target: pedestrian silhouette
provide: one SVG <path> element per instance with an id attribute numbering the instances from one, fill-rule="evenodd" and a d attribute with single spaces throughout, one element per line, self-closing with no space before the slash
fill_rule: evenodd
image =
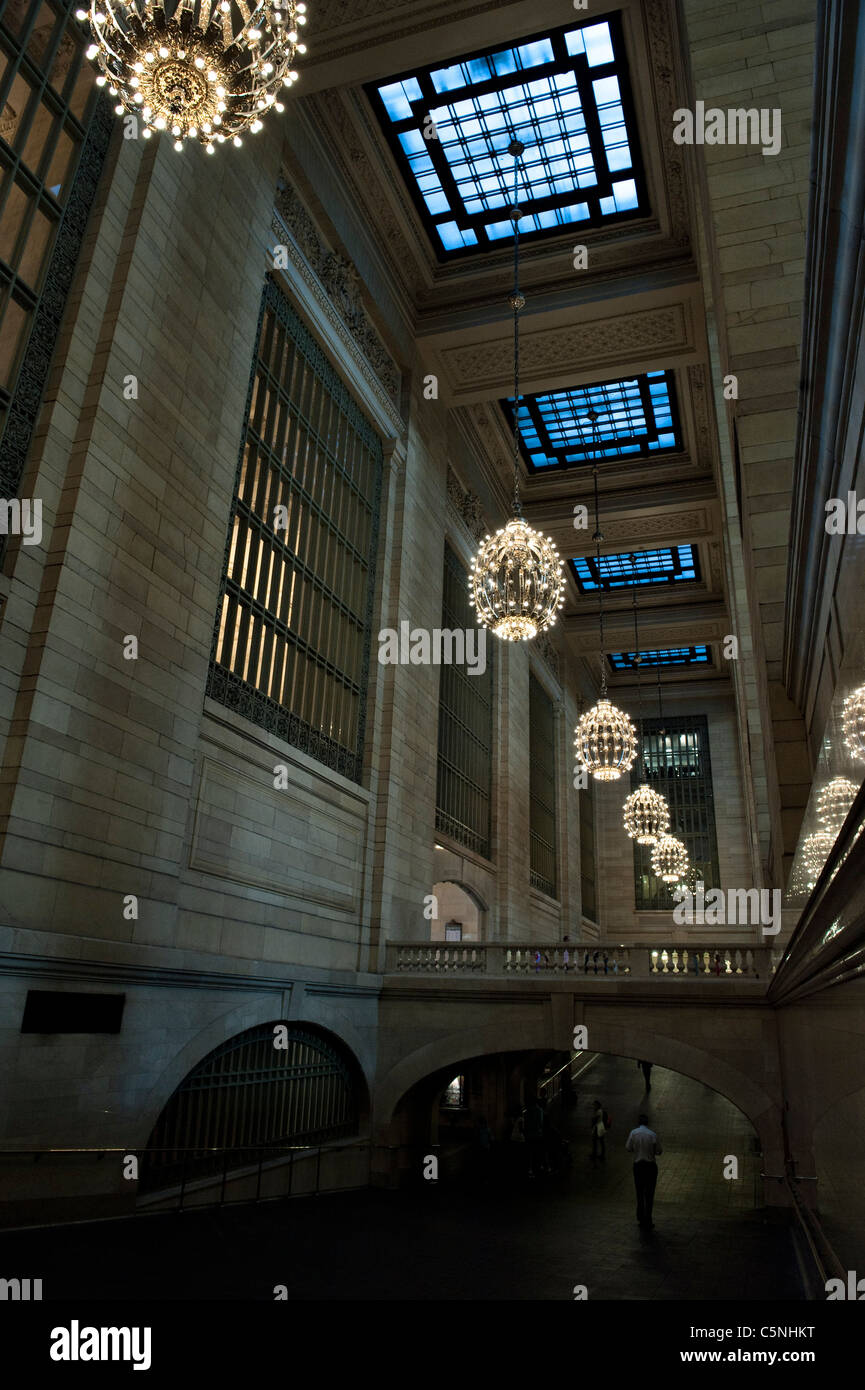
<path id="1" fill-rule="evenodd" d="M 626 1150 L 635 1154 L 633 1167 L 637 1206 L 637 1221 L 644 1229 L 653 1229 L 652 1217 L 654 1196 L 658 1174 L 656 1156 L 663 1152 L 658 1136 L 648 1125 L 648 1117 L 641 1113 L 638 1118 L 638 1126 L 632 1130 L 626 1143 Z"/>

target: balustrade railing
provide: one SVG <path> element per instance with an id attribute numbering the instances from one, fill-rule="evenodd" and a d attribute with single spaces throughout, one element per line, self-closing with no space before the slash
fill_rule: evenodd
<path id="1" fill-rule="evenodd" d="M 656 945 L 606 946 L 575 944 L 469 943 L 426 943 L 390 942 L 386 950 L 386 972 L 390 974 L 420 974 L 449 976 L 536 977 L 630 979 L 770 979 L 780 953 L 767 945 Z"/>

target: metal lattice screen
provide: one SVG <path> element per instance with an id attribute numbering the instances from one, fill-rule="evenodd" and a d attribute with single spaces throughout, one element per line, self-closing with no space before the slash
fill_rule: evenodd
<path id="1" fill-rule="evenodd" d="M 9 0 L 0 6 L 0 496 L 9 500 L 17 496 L 73 274 L 104 162 L 113 122 L 108 98 L 99 96 L 93 67 L 86 59 L 87 33 L 74 18 L 71 0 Z"/>
<path id="2" fill-rule="evenodd" d="M 586 788 L 579 790 L 580 844 L 581 859 L 580 863 L 581 883 L 582 915 L 593 921 L 597 922 L 596 879 L 595 838 L 595 799 L 593 778 L 589 777 Z"/>
<path id="3" fill-rule="evenodd" d="M 277 286 L 268 279 L 263 298 L 258 348 L 253 367 L 207 694 L 356 782 L 361 776 L 382 464 L 382 442 Z"/>
<path id="4" fill-rule="evenodd" d="M 490 855 L 492 765 L 492 706 L 493 684 L 491 663 L 488 658 L 483 674 L 469 674 L 466 665 L 442 665 L 440 679 L 436 814 L 436 828 L 487 859 Z M 476 615 L 469 602 L 467 574 L 449 545 L 445 545 L 442 625 L 445 630 L 466 630 L 476 628 Z"/>
<path id="5" fill-rule="evenodd" d="M 702 874 L 707 889 L 719 886 L 718 852 L 707 720 L 705 716 L 643 720 L 642 766 L 639 758 L 631 774 L 631 787 L 636 788 L 640 783 L 644 769 L 647 783 L 667 799 L 671 815 L 671 833 L 681 839 L 687 847 L 691 864 Z M 636 908 L 647 910 L 673 910 L 675 904 L 668 887 L 654 875 L 651 866 L 651 848 L 634 844 L 634 855 Z"/>
<path id="6" fill-rule="evenodd" d="M 530 816 L 530 880 L 532 885 L 552 897 L 556 897 L 557 881 L 556 826 L 556 773 L 554 703 L 534 675 L 530 675 L 529 694 Z"/>
<path id="7" fill-rule="evenodd" d="M 356 1087 L 347 1061 L 321 1037 L 301 1028 L 287 1024 L 286 1047 L 276 1047 L 273 1023 L 249 1030 L 214 1050 L 189 1074 L 164 1108 L 151 1136 L 140 1179 L 143 1191 L 174 1182 L 182 1169 L 186 1177 L 203 1176 L 222 1167 L 222 1156 L 207 1151 L 238 1150 L 235 1163 L 242 1165 L 245 1151 L 255 1157 L 261 1149 L 329 1140 L 357 1133 L 358 1118 Z"/>

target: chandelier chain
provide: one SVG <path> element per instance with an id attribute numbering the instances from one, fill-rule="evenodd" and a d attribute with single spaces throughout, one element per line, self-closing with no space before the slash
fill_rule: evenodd
<path id="1" fill-rule="evenodd" d="M 599 509 L 598 466 L 595 455 L 597 439 L 597 414 L 592 410 L 589 415 L 592 424 L 593 442 L 593 477 L 595 516 L 596 570 L 598 577 L 600 654 L 601 698 L 605 698 L 607 691 L 605 656 L 605 638 L 603 600 L 603 584 L 600 565 L 602 532 L 600 528 Z"/>
<path id="2" fill-rule="evenodd" d="M 522 299 L 519 283 L 519 193 L 518 184 L 522 146 L 515 139 L 510 147 L 514 152 L 513 206 L 512 210 L 514 233 L 514 277 L 511 303 L 513 310 L 514 343 L 513 360 L 514 384 L 514 427 L 513 450 L 514 488 L 513 504 L 514 514 L 518 517 L 522 516 L 519 482 L 520 425 L 519 414 L 519 380 L 520 370 L 519 347 L 519 317 L 522 304 Z"/>

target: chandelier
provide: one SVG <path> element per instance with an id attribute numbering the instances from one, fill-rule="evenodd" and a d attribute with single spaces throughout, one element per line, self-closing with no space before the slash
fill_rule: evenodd
<path id="1" fill-rule="evenodd" d="M 653 872 L 667 884 L 674 884 L 683 879 L 690 866 L 687 850 L 683 842 L 669 834 L 662 834 L 656 841 L 652 849 L 651 860 Z"/>
<path id="2" fill-rule="evenodd" d="M 858 789 L 853 782 L 842 777 L 836 777 L 829 782 L 819 794 L 817 802 L 817 811 L 819 819 L 827 830 L 835 832 L 839 831 L 855 798 Z"/>
<path id="3" fill-rule="evenodd" d="M 553 624 L 564 601 L 563 563 L 550 537 L 545 538 L 523 520 L 519 490 L 519 458 L 520 436 L 519 409 L 519 315 L 526 301 L 519 287 L 519 223 L 521 212 L 517 202 L 519 161 L 526 147 L 514 137 L 507 148 L 514 160 L 514 195 L 512 213 L 514 232 L 514 287 L 509 299 L 513 313 L 514 335 L 514 419 L 513 462 L 514 474 L 513 519 L 493 536 L 487 535 L 471 565 L 470 584 L 470 603 L 476 610 L 479 623 L 501 638 L 516 641 L 529 640 Z"/>
<path id="4" fill-rule="evenodd" d="M 842 719 L 846 745 L 853 757 L 858 761 L 865 761 L 865 684 L 851 693 L 844 701 L 842 709 Z"/>
<path id="5" fill-rule="evenodd" d="M 625 772 L 630 770 L 636 757 L 637 732 L 629 716 L 611 703 L 606 697 L 606 687 L 603 683 L 600 698 L 593 707 L 582 715 L 576 727 L 574 744 L 577 750 L 577 758 L 587 772 L 600 781 L 615 781 Z"/>
<path id="6" fill-rule="evenodd" d="M 636 586 L 633 595 L 635 647 L 633 660 L 637 670 L 638 691 L 639 743 L 644 772 L 644 782 L 626 798 L 623 807 L 623 823 L 627 835 L 641 845 L 652 845 L 663 834 L 669 830 L 670 822 L 669 808 L 664 797 L 649 786 L 645 779 L 645 744 L 643 733 L 641 677 L 641 658 L 639 645 Z"/>
<path id="7" fill-rule="evenodd" d="M 174 150 L 182 150 L 187 139 L 202 143 L 209 154 L 228 139 L 240 147 L 242 132 L 257 133 L 262 127 L 261 117 L 271 110 L 283 111 L 282 89 L 291 87 L 299 76 L 292 66 L 295 54 L 307 51 L 297 32 L 306 21 L 306 5 L 295 0 L 164 0 L 90 0 L 89 8 L 76 10 L 77 19 L 88 22 L 93 40 L 86 53 L 101 69 L 96 81 L 117 98 L 116 114 L 132 113 L 141 120 L 144 139 L 166 130 L 174 137 Z"/>
<path id="8" fill-rule="evenodd" d="M 813 887 L 822 870 L 835 841 L 835 836 L 824 830 L 819 830 L 807 836 L 802 845 L 802 858 L 809 880 L 809 886 Z"/>
<path id="9" fill-rule="evenodd" d="M 652 845 L 663 835 L 668 832 L 670 825 L 670 812 L 665 798 L 644 782 L 640 787 L 629 795 L 624 804 L 623 810 L 624 827 L 629 837 L 642 845 Z"/>

